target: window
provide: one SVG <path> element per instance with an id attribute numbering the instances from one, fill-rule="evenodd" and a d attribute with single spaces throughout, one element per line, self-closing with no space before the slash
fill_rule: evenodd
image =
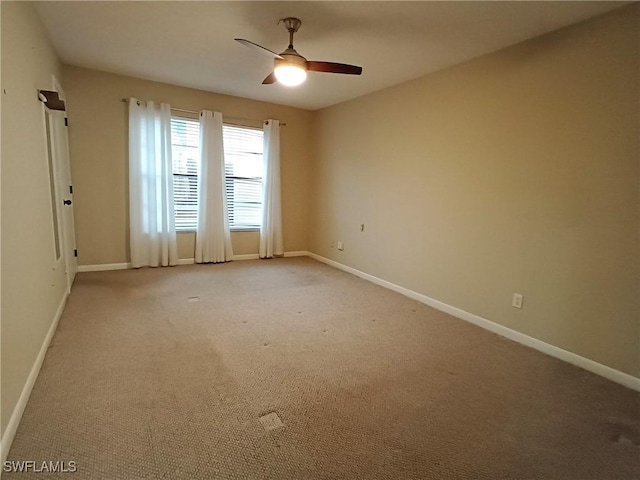
<path id="1" fill-rule="evenodd" d="M 223 125 L 223 134 L 227 204 L 230 229 L 255 229 L 261 226 L 262 176 L 263 168 L 263 130 L 253 128 Z M 199 121 L 178 117 L 173 117 L 171 122 L 175 215 L 176 231 L 196 231 L 198 206 L 197 197 L 199 144 Z"/>
<path id="2" fill-rule="evenodd" d="M 224 125 L 223 130 L 227 203 L 230 229 L 252 229 L 259 228 L 261 224 L 262 183 L 263 161 L 263 130 L 243 127 Z"/>
<path id="3" fill-rule="evenodd" d="M 174 199 L 175 221 L 177 231 L 195 231 L 197 224 L 197 185 L 199 142 L 199 121 L 190 119 L 173 117 L 171 121 L 171 131 Z"/>

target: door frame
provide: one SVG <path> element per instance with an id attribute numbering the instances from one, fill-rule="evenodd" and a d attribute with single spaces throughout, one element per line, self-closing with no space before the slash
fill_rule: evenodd
<path id="1" fill-rule="evenodd" d="M 74 219 L 73 186 L 71 174 L 69 145 L 67 127 L 66 104 L 63 111 L 44 108 L 47 119 L 45 126 L 49 128 L 47 136 L 49 149 L 52 156 L 55 192 L 56 207 L 58 214 L 58 222 L 59 238 L 61 242 L 61 254 L 64 258 L 65 274 L 67 281 L 67 291 L 70 292 L 77 272 L 77 257 Z M 52 74 L 52 81 L 53 91 L 57 92 L 60 99 L 64 102 L 65 98 L 64 92 L 56 77 Z"/>

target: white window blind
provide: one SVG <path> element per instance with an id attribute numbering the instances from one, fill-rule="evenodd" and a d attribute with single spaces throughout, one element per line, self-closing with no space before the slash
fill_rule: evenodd
<path id="1" fill-rule="evenodd" d="M 191 231 L 196 229 L 197 221 L 197 186 L 199 143 L 199 121 L 190 119 L 173 117 L 171 121 L 172 153 L 174 190 L 174 202 L 176 230 Z"/>
<path id="2" fill-rule="evenodd" d="M 261 224 L 262 181 L 263 167 L 263 130 L 253 128 L 223 125 L 223 138 L 228 216 L 230 229 L 252 229 L 259 228 Z M 199 121 L 180 117 L 173 117 L 171 122 L 175 217 L 176 231 L 194 231 L 197 227 L 197 216 L 198 206 L 197 201 L 199 138 Z"/>
<path id="3" fill-rule="evenodd" d="M 230 228 L 234 229 L 251 228 L 259 228 L 261 223 L 262 182 L 263 168 L 263 130 L 253 128 L 224 125 L 223 130 L 227 203 Z"/>

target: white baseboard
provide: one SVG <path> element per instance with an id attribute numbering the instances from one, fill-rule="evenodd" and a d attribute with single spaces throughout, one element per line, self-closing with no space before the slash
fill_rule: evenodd
<path id="1" fill-rule="evenodd" d="M 259 259 L 259 254 L 241 254 L 239 255 L 234 255 L 232 260 L 237 261 L 252 260 Z M 286 257 L 305 256 L 308 252 L 287 252 L 283 255 Z M 194 258 L 189 259 L 181 259 L 178 261 L 178 265 L 183 265 L 192 264 L 196 263 Z"/>
<path id="2" fill-rule="evenodd" d="M 632 389 L 640 392 L 640 379 L 589 359 L 547 343 L 479 316 L 384 280 L 308 251 L 308 256 L 331 266 L 352 274 L 376 284 L 394 291 L 456 317 L 474 324 L 492 332 L 556 358 L 574 365 Z"/>
<path id="3" fill-rule="evenodd" d="M 234 255 L 233 260 L 235 261 L 250 260 L 259 259 L 259 255 L 257 253 L 255 254 L 248 254 Z"/>
<path id="4" fill-rule="evenodd" d="M 10 418 L 4 433 L 0 441 L 0 464 L 5 461 L 13 441 L 19 424 L 30 396 L 31 392 L 39 373 L 49 346 L 55 332 L 65 306 L 69 294 L 65 292 L 42 344 L 41 348 L 37 356 L 25 383 L 20 396 Z"/>
<path id="5" fill-rule="evenodd" d="M 238 261 L 258 259 L 259 258 L 258 254 L 243 254 L 239 255 L 234 255 L 233 258 L 234 261 Z M 194 264 L 196 263 L 194 258 L 191 258 L 187 259 L 179 259 L 178 264 L 179 265 L 183 265 Z"/>
<path id="6" fill-rule="evenodd" d="M 132 268 L 130 263 L 113 263 L 111 264 L 106 264 L 84 265 L 79 265 L 77 269 L 78 272 L 90 272 L 101 271 L 120 270 Z"/>
<path id="7" fill-rule="evenodd" d="M 239 255 L 234 255 L 233 258 L 234 261 L 252 260 L 259 259 L 259 254 L 241 254 Z M 289 252 L 285 252 L 283 256 L 286 257 L 294 257 L 307 256 L 309 252 L 305 251 L 293 251 Z M 195 264 L 195 258 L 190 258 L 188 259 L 180 259 L 177 264 L 179 265 Z"/>
<path id="8" fill-rule="evenodd" d="M 309 254 L 309 252 L 305 251 L 291 251 L 289 252 L 285 252 L 284 255 L 285 258 L 290 257 L 295 257 L 308 256 Z"/>
<path id="9" fill-rule="evenodd" d="M 131 269 L 131 263 L 113 263 L 111 264 L 78 265 L 78 272 L 90 272 Z M 259 255 L 257 254 L 248 254 L 234 255 L 233 260 L 235 261 L 259 259 Z M 309 252 L 303 251 L 293 251 L 291 252 L 285 252 L 283 257 L 292 257 L 307 256 Z M 178 265 L 187 265 L 196 263 L 194 258 L 178 259 Z"/>

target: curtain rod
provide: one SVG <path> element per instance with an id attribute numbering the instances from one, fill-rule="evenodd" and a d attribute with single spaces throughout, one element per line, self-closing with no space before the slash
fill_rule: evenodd
<path id="1" fill-rule="evenodd" d="M 231 125 L 233 121 L 240 122 L 244 121 L 253 122 L 265 122 L 268 120 L 261 120 L 244 118 L 234 117 L 226 117 L 227 119 L 232 121 Z M 186 113 L 195 115 L 199 115 L 200 112 L 196 111 L 189 110 L 171 107 L 170 108 L 172 111 Z M 129 102 L 129 98 L 121 98 L 122 102 L 127 103 Z M 280 123 L 279 125 L 283 127 L 287 125 L 286 123 Z M 244 126 L 243 124 L 238 126 Z"/>

